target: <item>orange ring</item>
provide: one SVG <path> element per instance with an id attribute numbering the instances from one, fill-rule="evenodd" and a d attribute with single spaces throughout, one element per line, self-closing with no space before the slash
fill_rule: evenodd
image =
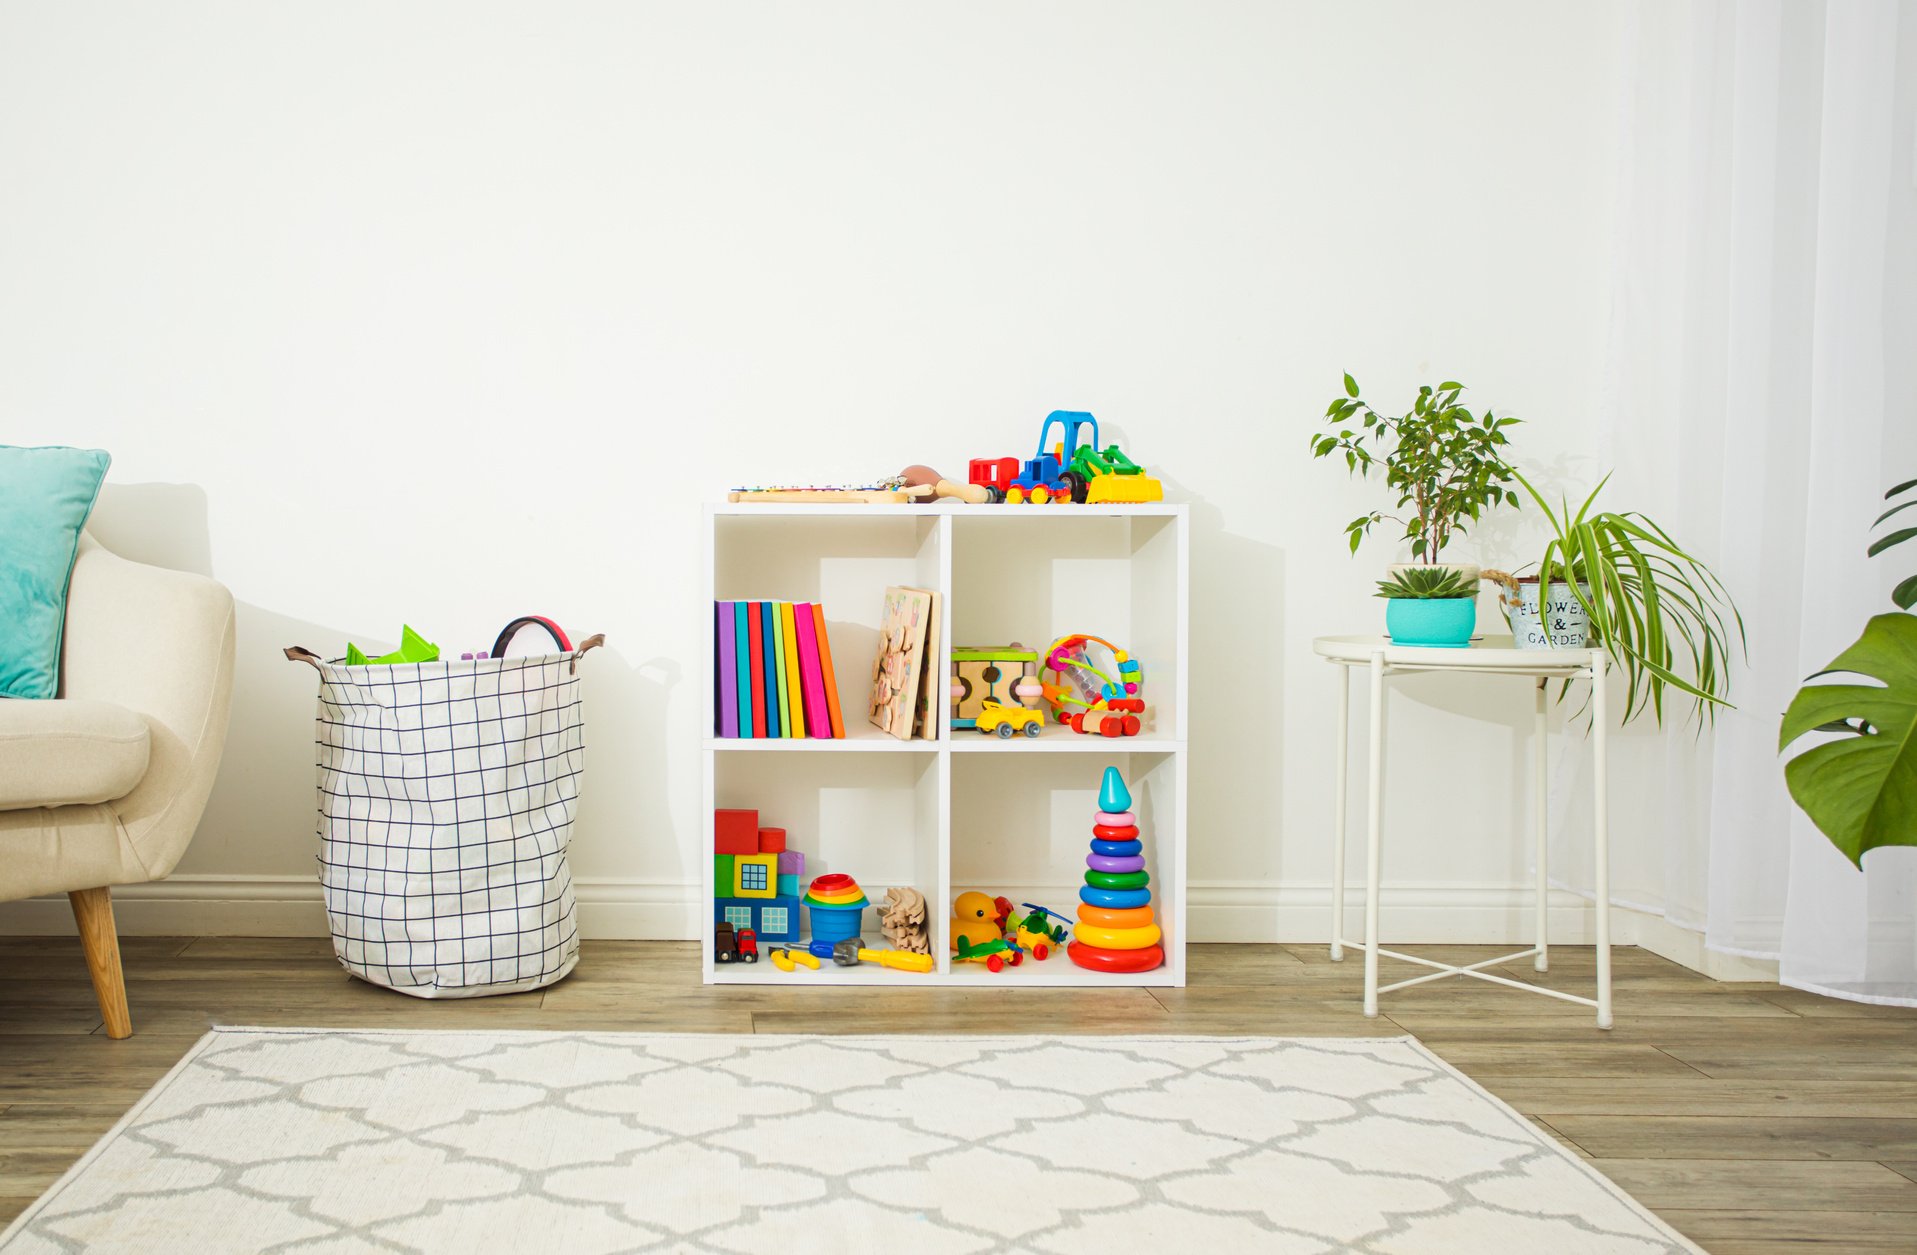
<path id="1" fill-rule="evenodd" d="M 1155 922 L 1154 909 L 1148 906 L 1128 909 L 1103 908 L 1081 903 L 1077 911 L 1077 918 L 1083 923 L 1097 927 L 1120 929 L 1143 927 Z"/>

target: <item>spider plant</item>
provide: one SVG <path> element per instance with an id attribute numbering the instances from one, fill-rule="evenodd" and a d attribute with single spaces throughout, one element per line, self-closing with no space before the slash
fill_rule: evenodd
<path id="1" fill-rule="evenodd" d="M 1593 506 L 1609 479 L 1609 474 L 1573 513 L 1567 499 L 1555 509 L 1526 478 L 1514 476 L 1543 511 L 1553 530 L 1538 567 L 1541 589 L 1561 581 L 1569 586 L 1589 618 L 1591 644 L 1606 648 L 1626 678 L 1627 694 L 1622 720 L 1626 723 L 1648 710 L 1661 727 L 1667 688 L 1691 697 L 1694 716 L 1706 721 L 1728 703 L 1730 646 L 1733 633 L 1741 652 L 1747 648 L 1743 621 L 1726 589 L 1706 565 L 1681 548 L 1667 532 L 1642 513 L 1593 512 Z"/>
<path id="2" fill-rule="evenodd" d="M 1477 591 L 1476 583 L 1467 581 L 1461 573 L 1450 567 L 1414 567 L 1399 570 L 1391 579 L 1378 581 L 1377 597 L 1389 599 L 1412 599 L 1419 600 L 1475 598 Z"/>

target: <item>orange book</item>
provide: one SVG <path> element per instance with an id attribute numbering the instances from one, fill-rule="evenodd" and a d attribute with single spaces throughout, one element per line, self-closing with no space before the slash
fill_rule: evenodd
<path id="1" fill-rule="evenodd" d="M 814 603 L 811 608 L 815 629 L 832 735 L 835 739 L 843 739 L 846 735 L 843 721 L 829 641 L 822 605 Z"/>

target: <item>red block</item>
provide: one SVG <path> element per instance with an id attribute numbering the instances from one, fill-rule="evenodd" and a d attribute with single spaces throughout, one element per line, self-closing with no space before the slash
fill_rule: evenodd
<path id="1" fill-rule="evenodd" d="M 715 813 L 715 854 L 758 854 L 758 811 L 751 809 L 718 809 Z"/>
<path id="2" fill-rule="evenodd" d="M 757 830 L 758 853 L 765 854 L 783 853 L 787 847 L 786 829 L 776 827 L 762 827 Z"/>

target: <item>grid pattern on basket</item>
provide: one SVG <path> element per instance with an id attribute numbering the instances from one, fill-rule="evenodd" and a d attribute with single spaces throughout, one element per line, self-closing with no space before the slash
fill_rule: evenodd
<path id="1" fill-rule="evenodd" d="M 320 873 L 336 953 L 345 968 L 375 983 L 415 992 L 503 987 L 531 988 L 558 979 L 577 961 L 576 903 L 566 853 L 583 767 L 583 732 L 579 682 L 571 654 L 387 666 L 323 667 L 317 727 Z"/>

